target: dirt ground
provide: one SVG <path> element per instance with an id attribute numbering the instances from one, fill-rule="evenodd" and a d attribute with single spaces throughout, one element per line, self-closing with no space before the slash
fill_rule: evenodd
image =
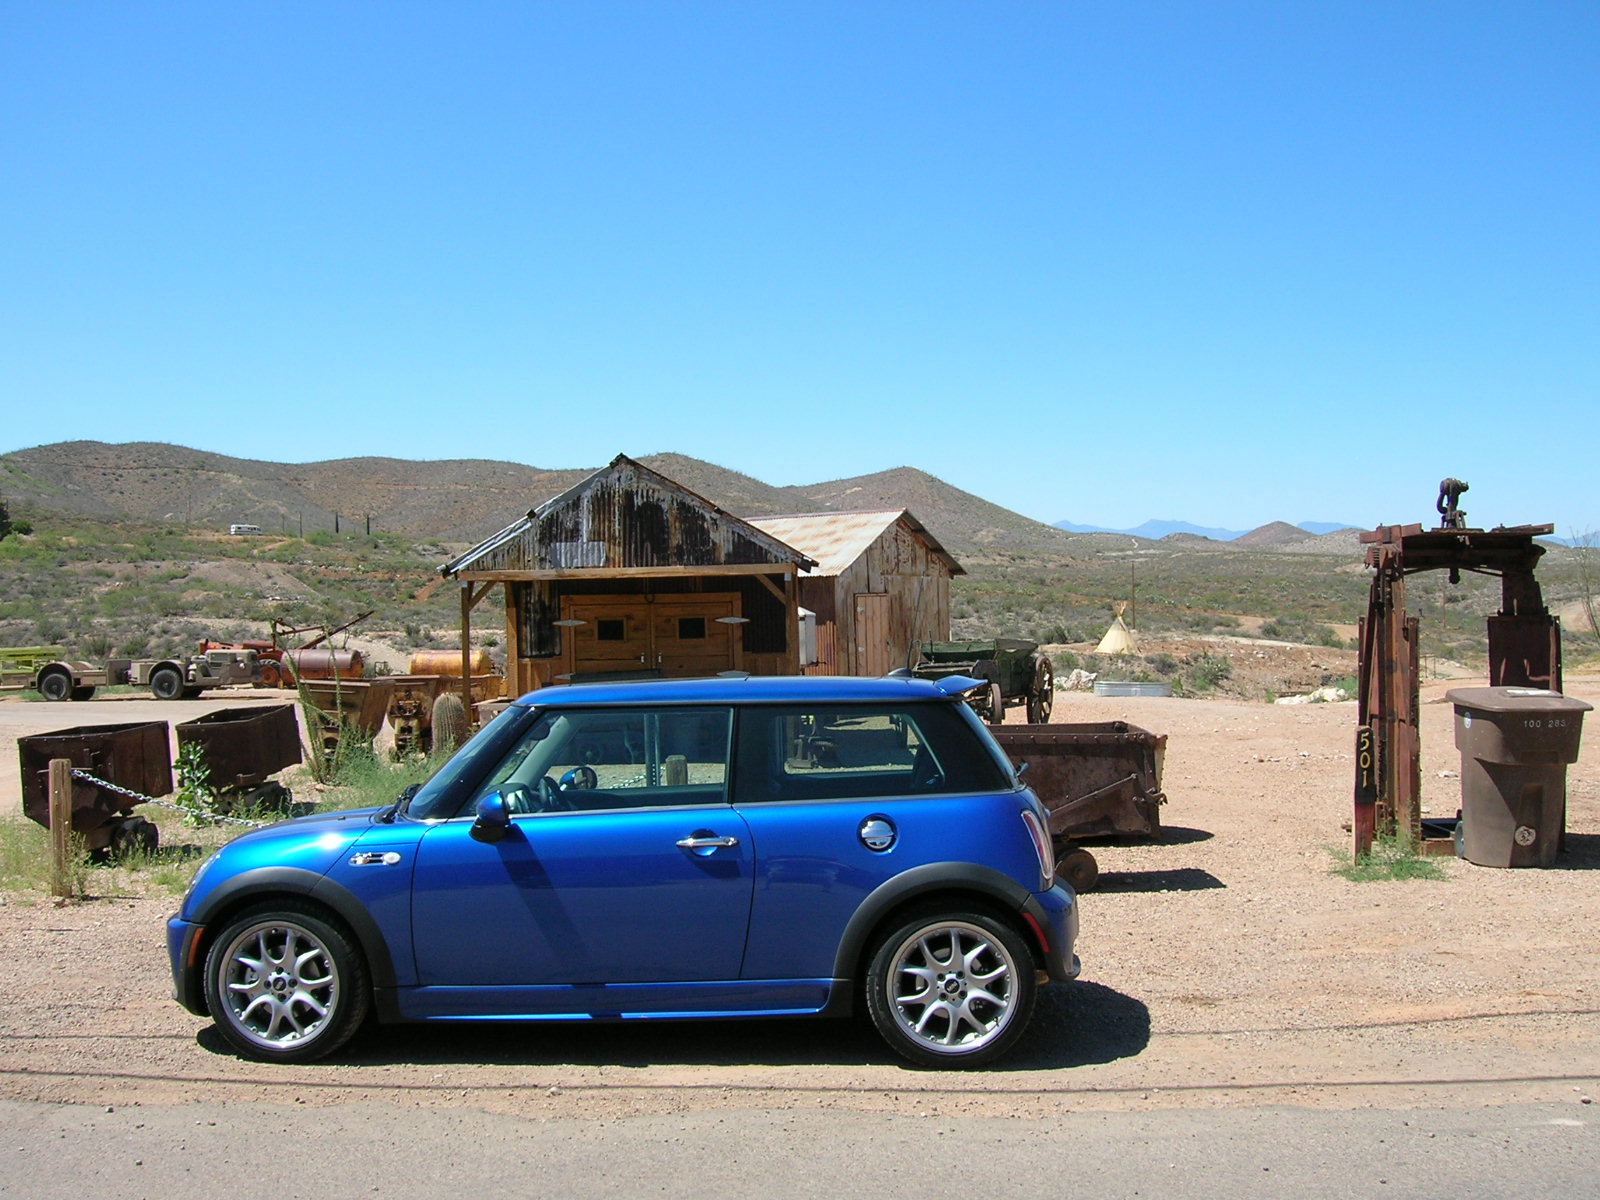
<path id="1" fill-rule="evenodd" d="M 254 1101 L 324 1105 L 352 1101 L 497 1111 L 532 1117 L 613 1116 L 760 1107 L 978 1116 L 1188 1106 L 1467 1107 L 1514 1100 L 1585 1103 L 1600 1092 L 1600 732 L 1591 727 L 1568 778 L 1569 849 L 1551 870 L 1498 870 L 1442 859 L 1445 880 L 1355 884 L 1329 872 L 1351 813 L 1354 704 L 1286 706 L 1223 700 L 1117 699 L 1059 695 L 1055 721 L 1124 720 L 1168 736 L 1164 842 L 1093 847 L 1103 872 L 1101 888 L 1082 897 L 1082 980 L 1046 991 L 1023 1051 L 995 1070 L 957 1074 L 903 1068 L 861 1022 L 729 1022 L 642 1026 L 408 1028 L 367 1031 L 335 1062 L 299 1067 L 260 1066 L 234 1057 L 210 1029 L 171 1002 L 162 928 L 173 897 L 109 896 L 58 906 L 39 894 L 0 896 L 0 1098 L 116 1105 Z M 1423 742 L 1426 806 L 1451 815 L 1459 805 L 1459 764 L 1443 680 L 1424 687 Z M 8 741 L 40 719 L 40 706 L 0 700 L 0 738 Z M 1568 693 L 1600 705 L 1600 677 L 1568 678 Z M 101 721 L 77 706 L 56 726 Z M 0 815 L 17 785 L 0 770 Z"/>

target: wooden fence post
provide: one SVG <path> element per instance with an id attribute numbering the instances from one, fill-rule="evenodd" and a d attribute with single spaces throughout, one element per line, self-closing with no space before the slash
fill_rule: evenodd
<path id="1" fill-rule="evenodd" d="M 51 872 L 52 894 L 58 897 L 71 897 L 72 883 L 69 859 L 71 848 L 72 778 L 73 763 L 66 759 L 52 759 L 49 764 L 48 777 L 50 830 L 52 849 L 52 868 Z"/>

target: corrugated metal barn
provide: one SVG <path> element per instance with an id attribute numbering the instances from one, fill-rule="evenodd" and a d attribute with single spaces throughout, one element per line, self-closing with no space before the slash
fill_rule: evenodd
<path id="1" fill-rule="evenodd" d="M 462 647 L 468 646 L 472 611 L 497 586 L 505 595 L 508 690 L 514 695 L 553 683 L 624 674 L 687 676 L 737 670 L 766 675 L 800 672 L 798 574 L 817 565 L 808 555 L 621 454 L 612 463 L 439 569 L 462 584 Z"/>
<path id="2" fill-rule="evenodd" d="M 917 644 L 949 640 L 952 577 L 965 570 L 907 509 L 851 513 L 827 513 L 751 519 L 752 525 L 815 560 L 816 565 L 800 576 L 800 603 L 816 616 L 816 650 L 813 662 L 804 665 L 805 673 L 875 675 L 914 664 Z"/>

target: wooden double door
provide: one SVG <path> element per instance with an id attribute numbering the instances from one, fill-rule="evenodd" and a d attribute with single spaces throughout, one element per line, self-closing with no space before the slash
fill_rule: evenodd
<path id="1" fill-rule="evenodd" d="M 647 672 L 665 677 L 708 676 L 740 668 L 742 653 L 740 597 L 737 593 L 689 593 L 654 596 L 570 596 L 563 598 L 561 615 L 568 668 L 574 680 L 601 675 Z"/>

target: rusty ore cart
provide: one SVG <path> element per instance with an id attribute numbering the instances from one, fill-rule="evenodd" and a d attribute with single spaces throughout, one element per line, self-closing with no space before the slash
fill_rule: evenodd
<path id="1" fill-rule="evenodd" d="M 998 638 L 976 641 L 928 643 L 922 646 L 913 674 L 920 678 L 937 679 L 962 674 L 990 685 L 973 693 L 969 702 L 988 722 L 998 725 L 1003 719 L 1007 703 L 1025 703 L 1029 722 L 1040 725 L 1048 721 L 1054 699 L 1053 665 L 1048 657 L 1038 653 L 1038 643 L 1020 639 Z"/>
<path id="2" fill-rule="evenodd" d="M 1072 843 L 1091 838 L 1160 840 L 1160 806 L 1166 801 L 1161 789 L 1161 774 L 1167 738 L 1120 721 L 1093 723 L 1009 725 L 990 730 L 1015 767 L 1028 766 L 1024 779 L 1049 812 L 1049 829 L 1057 858 L 1057 871 L 1078 891 L 1090 891 L 1099 880 L 1099 868 L 1090 851 Z"/>
<path id="3" fill-rule="evenodd" d="M 379 731 L 387 713 L 395 686 L 393 678 L 380 677 L 373 679 L 345 680 L 301 680 L 298 685 L 302 694 L 310 702 L 320 728 L 308 731 L 308 736 L 320 737 L 323 748 L 331 751 L 338 746 L 342 734 L 350 730 L 370 743 Z M 308 709 L 308 724 L 314 713 Z"/>
<path id="4" fill-rule="evenodd" d="M 189 745 L 196 746 L 210 782 L 218 791 L 216 804 L 219 811 L 228 812 L 237 807 L 288 810 L 293 800 L 289 788 L 267 777 L 303 761 L 298 721 L 293 704 L 280 704 L 261 707 L 221 709 L 173 727 L 180 752 Z"/>
<path id="5" fill-rule="evenodd" d="M 76 727 L 18 739 L 24 813 L 47 830 L 50 826 L 49 763 L 55 759 L 69 760 L 75 769 L 113 786 L 105 787 L 73 775 L 71 805 L 71 828 L 83 835 L 94 857 L 117 856 L 132 850 L 154 851 L 160 839 L 156 825 L 131 811 L 146 798 L 166 796 L 174 790 L 168 724 L 164 721 Z"/>

